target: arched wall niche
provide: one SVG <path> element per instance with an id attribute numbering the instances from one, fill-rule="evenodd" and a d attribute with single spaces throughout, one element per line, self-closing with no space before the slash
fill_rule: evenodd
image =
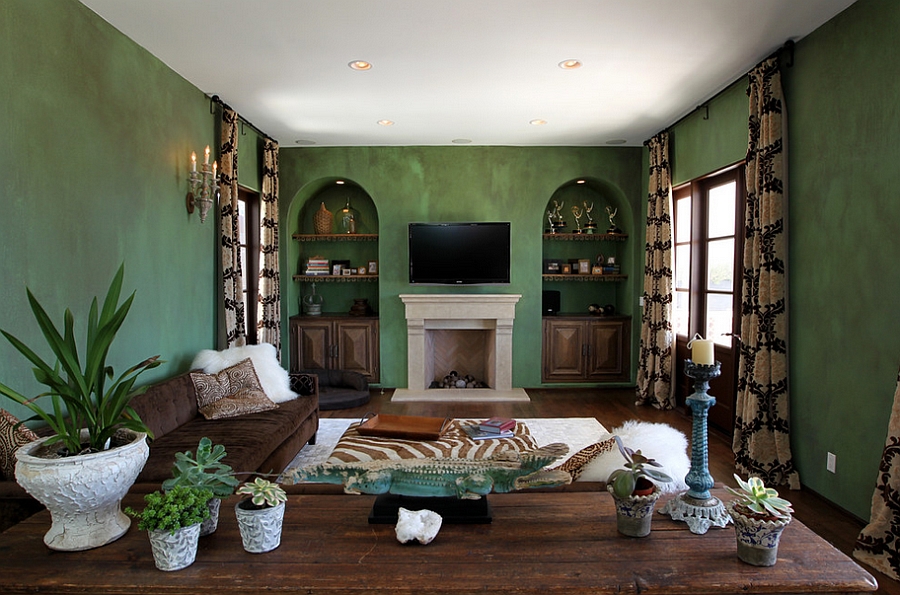
<path id="1" fill-rule="evenodd" d="M 596 233 L 605 233 L 610 224 L 607 208 L 616 211 L 615 218 L 616 225 L 626 233 L 631 234 L 633 229 L 632 207 L 620 188 L 601 178 L 586 176 L 571 179 L 560 185 L 552 194 L 543 213 L 543 228 L 549 228 L 548 211 L 553 209 L 556 203 L 563 205 L 561 212 L 567 225 L 565 229 L 569 234 L 576 227 L 576 220 L 571 207 L 578 207 L 582 212 L 592 206 L 590 216 L 597 225 Z M 588 221 L 588 217 L 582 213 L 581 222 L 582 228 Z"/>

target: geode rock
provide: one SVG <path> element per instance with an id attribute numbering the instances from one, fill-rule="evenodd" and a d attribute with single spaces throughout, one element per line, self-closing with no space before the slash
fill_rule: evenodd
<path id="1" fill-rule="evenodd" d="M 427 510 L 411 511 L 401 507 L 398 511 L 398 520 L 395 531 L 399 542 L 406 543 L 416 540 L 423 545 L 429 544 L 437 535 L 442 525 L 442 517 L 433 511 Z"/>

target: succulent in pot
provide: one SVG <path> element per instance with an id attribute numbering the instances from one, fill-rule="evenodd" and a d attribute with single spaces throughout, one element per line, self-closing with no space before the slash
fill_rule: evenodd
<path id="1" fill-rule="evenodd" d="M 284 490 L 276 483 L 258 477 L 252 482 L 248 482 L 240 486 L 236 493 L 248 497 L 235 504 L 235 511 L 244 548 L 250 553 L 261 553 L 271 551 L 280 545 L 284 511 L 287 496 Z"/>
<path id="2" fill-rule="evenodd" d="M 207 437 L 202 437 L 195 453 L 188 451 L 176 453 L 173 469 L 173 476 L 162 483 L 163 490 L 170 490 L 177 486 L 183 486 L 209 490 L 212 495 L 209 501 L 210 516 L 201 526 L 201 536 L 208 535 L 216 531 L 221 499 L 234 493 L 235 488 L 239 483 L 231 467 L 221 460 L 227 455 L 225 445 L 215 444 Z"/>
<path id="3" fill-rule="evenodd" d="M 148 387 L 134 388 L 140 374 L 161 364 L 157 356 L 145 360 L 116 377 L 113 369 L 106 362 L 113 341 L 133 303 L 134 293 L 119 304 L 124 275 L 123 264 L 114 277 L 102 305 L 94 297 L 88 316 L 83 358 L 79 353 L 75 335 L 75 318 L 70 309 L 65 310 L 63 327 L 59 330 L 31 291 L 27 290 L 28 301 L 38 326 L 55 360 L 45 361 L 22 341 L 6 331 L 0 332 L 32 365 L 36 380 L 47 387 L 46 392 L 30 398 L 0 382 L 0 394 L 31 411 L 34 415 L 24 421 L 43 421 L 51 431 L 48 437 L 22 447 L 17 453 L 16 480 L 51 512 L 52 526 L 43 539 L 49 548 L 67 551 L 88 549 L 109 543 L 124 534 L 131 521 L 120 509 L 121 499 L 136 479 L 149 454 L 146 438 L 149 431 L 129 403 Z M 112 467 L 119 472 L 110 478 Z"/>
<path id="4" fill-rule="evenodd" d="M 670 476 L 658 469 L 661 465 L 654 460 L 624 445 L 620 437 L 615 436 L 615 441 L 626 463 L 624 468 L 614 470 L 607 479 L 607 489 L 613 497 L 616 505 L 616 513 L 617 529 L 621 534 L 632 537 L 645 537 L 651 532 L 652 513 L 660 494 L 659 489 L 655 482 L 666 483 L 673 481 Z"/>
<path id="5" fill-rule="evenodd" d="M 780 497 L 775 489 L 766 486 L 759 477 L 751 477 L 745 482 L 736 473 L 734 477 L 738 485 L 738 489 L 726 486 L 726 490 L 737 497 L 727 503 L 726 507 L 734 522 L 737 542 L 737 556 L 743 561 L 754 566 L 771 566 L 777 562 L 777 551 L 783 529 L 791 522 L 793 510 L 790 502 Z"/>
<path id="6" fill-rule="evenodd" d="M 213 497 L 209 489 L 198 489 L 185 486 L 176 486 L 169 490 L 153 492 L 145 496 L 145 508 L 139 512 L 130 507 L 126 508 L 126 513 L 139 519 L 138 528 L 148 532 L 155 563 L 160 570 L 171 571 L 182 569 L 192 564 L 196 558 L 201 523 L 209 517 L 208 500 Z"/>

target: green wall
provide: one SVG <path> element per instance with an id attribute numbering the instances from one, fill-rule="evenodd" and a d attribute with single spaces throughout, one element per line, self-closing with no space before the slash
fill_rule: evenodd
<path id="1" fill-rule="evenodd" d="M 148 356 L 159 354 L 169 362 L 141 378 L 159 378 L 186 369 L 196 351 L 214 346 L 215 235 L 212 217 L 202 226 L 196 214 L 188 217 L 185 207 L 190 152 L 215 144 L 209 103 L 202 93 L 78 2 L 67 0 L 10 1 L 0 3 L 0 194 L 0 303 L 0 327 L 15 334 L 49 358 L 27 304 L 25 288 L 30 287 L 59 325 L 65 308 L 72 307 L 81 331 L 92 296 L 104 294 L 120 262 L 126 263 L 125 290 L 138 292 L 132 310 L 113 346 L 110 362 L 119 373 Z M 37 394 L 41 387 L 34 381 L 28 363 L 4 340 L 0 340 L 0 381 L 28 394 Z M 5 401 L 1 406 L 23 416 L 23 412 Z"/>
<path id="2" fill-rule="evenodd" d="M 788 144 L 790 376 L 793 453 L 803 484 L 861 518 L 867 519 L 890 413 L 900 359 L 900 316 L 896 313 L 900 286 L 900 210 L 893 185 L 900 152 L 896 140 L 900 134 L 900 83 L 892 74 L 900 57 L 895 33 L 900 27 L 900 11 L 895 0 L 861 0 L 797 44 L 793 67 L 782 69 L 787 108 Z M 691 115 L 673 128 L 673 177 L 677 184 L 742 159 L 746 150 L 746 80 L 742 78 L 711 102 L 709 120 L 703 120 L 703 111 Z M 837 455 L 837 474 L 826 472 L 826 452 Z"/>
<path id="3" fill-rule="evenodd" d="M 282 216 L 283 292 L 286 296 L 284 317 L 296 314 L 300 285 L 287 280 L 298 270 L 299 244 L 288 239 L 298 228 L 298 219 L 306 203 L 339 178 L 357 183 L 374 201 L 379 221 L 379 297 L 376 305 L 381 321 L 381 343 L 382 385 L 394 387 L 406 387 L 406 325 L 402 303 L 397 296 L 404 293 L 519 293 L 523 296 L 518 304 L 514 335 L 513 383 L 517 386 L 540 386 L 542 234 L 547 203 L 558 188 L 577 178 L 588 177 L 619 210 L 616 221 L 631 234 L 642 204 L 642 148 L 392 147 L 282 148 L 280 156 L 280 188 Z M 512 222 L 512 265 L 510 286 L 461 288 L 411 287 L 408 282 L 407 223 L 413 222 L 471 220 Z M 637 316 L 633 281 L 640 278 L 636 262 L 642 262 L 643 245 L 633 239 L 621 248 L 620 256 L 631 280 L 614 291 L 605 283 L 572 285 L 593 285 L 601 303 L 616 301 L 621 312 Z M 608 223 L 603 205 L 595 217 L 604 229 Z"/>

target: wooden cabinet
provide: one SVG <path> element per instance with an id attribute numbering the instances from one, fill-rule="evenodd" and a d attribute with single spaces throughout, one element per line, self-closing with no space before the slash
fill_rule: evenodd
<path id="1" fill-rule="evenodd" d="M 542 363 L 542 382 L 626 382 L 630 380 L 630 340 L 631 318 L 626 316 L 603 317 L 562 315 L 543 318 Z"/>
<path id="2" fill-rule="evenodd" d="M 337 369 L 354 371 L 363 374 L 370 383 L 380 382 L 379 349 L 379 322 L 378 317 L 341 315 L 323 315 L 321 316 L 295 316 L 290 318 L 290 340 L 291 344 L 290 365 L 292 371 L 304 369 Z"/>

